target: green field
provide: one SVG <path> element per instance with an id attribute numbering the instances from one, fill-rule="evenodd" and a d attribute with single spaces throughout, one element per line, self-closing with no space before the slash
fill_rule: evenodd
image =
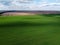
<path id="1" fill-rule="evenodd" d="M 60 16 L 50 16 L 52 17 L 46 16 L 0 16 L 0 45 L 60 45 Z"/>

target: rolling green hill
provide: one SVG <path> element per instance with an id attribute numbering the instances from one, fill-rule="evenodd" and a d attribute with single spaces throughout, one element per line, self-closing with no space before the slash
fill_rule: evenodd
<path id="1" fill-rule="evenodd" d="M 49 16 L 51 17 L 47 16 L 0 16 L 0 45 L 60 45 L 60 16 Z"/>

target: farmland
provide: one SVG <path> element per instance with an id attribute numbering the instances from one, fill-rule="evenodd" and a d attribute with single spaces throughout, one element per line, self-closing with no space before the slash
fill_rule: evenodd
<path id="1" fill-rule="evenodd" d="M 30 16 L 0 16 L 0 45 L 60 45 L 60 16 L 56 16 L 58 15 L 54 16 L 46 16 L 38 15 L 32 16 L 28 15 Z"/>

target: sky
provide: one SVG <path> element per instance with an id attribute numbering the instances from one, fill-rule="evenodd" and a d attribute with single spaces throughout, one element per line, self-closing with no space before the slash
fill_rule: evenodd
<path id="1" fill-rule="evenodd" d="M 0 0 L 0 10 L 56 10 L 60 11 L 60 0 Z"/>

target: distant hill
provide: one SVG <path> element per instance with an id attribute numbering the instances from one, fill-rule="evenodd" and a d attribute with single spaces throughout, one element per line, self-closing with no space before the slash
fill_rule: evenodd
<path id="1" fill-rule="evenodd" d="M 10 11 L 1 11 L 0 14 L 9 15 L 27 15 L 30 14 L 28 15 L 39 14 L 60 14 L 60 11 L 22 11 L 12 10 Z"/>

